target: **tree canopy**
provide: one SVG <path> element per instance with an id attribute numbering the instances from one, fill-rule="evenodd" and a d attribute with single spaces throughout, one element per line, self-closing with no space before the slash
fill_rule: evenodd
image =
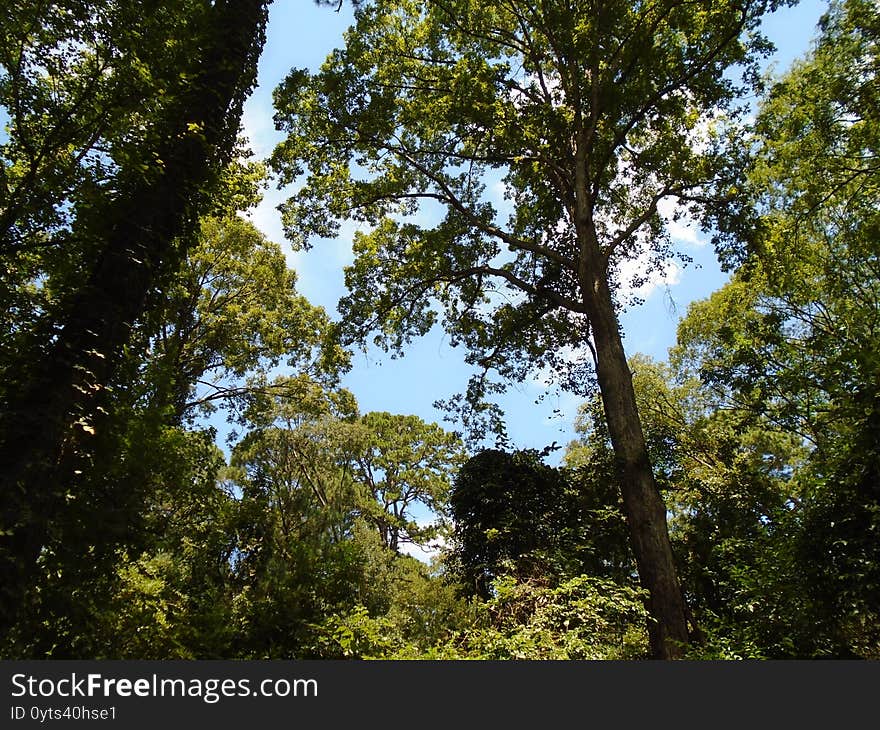
<path id="1" fill-rule="evenodd" d="M 880 7 L 870 0 L 832 0 L 809 52 L 777 78 L 756 73 L 770 46 L 760 33 L 763 16 L 781 2 L 620 2 L 385 0 L 358 2 L 344 43 L 317 70 L 293 70 L 275 91 L 276 125 L 286 135 L 268 160 L 255 159 L 240 131 L 242 106 L 254 84 L 267 18 L 267 1 L 17 3 L 0 20 L 0 438 L 0 654 L 7 658 L 107 659 L 605 659 L 880 658 L 880 282 L 878 188 Z M 667 360 L 624 351 L 620 316 L 676 256 L 670 223 L 685 215 L 700 219 L 730 280 L 687 310 Z M 435 326 L 461 349 L 474 377 L 444 404 L 464 434 L 346 387 L 357 347 L 383 347 L 396 356 Z M 290 195 L 280 210 L 288 238 L 301 250 L 355 227 L 346 292 L 335 313 L 313 304 L 297 256 L 262 232 L 253 213 L 268 179 L 266 162 Z M 495 396 L 540 378 L 580 399 L 573 440 L 563 447 L 514 444 Z"/>

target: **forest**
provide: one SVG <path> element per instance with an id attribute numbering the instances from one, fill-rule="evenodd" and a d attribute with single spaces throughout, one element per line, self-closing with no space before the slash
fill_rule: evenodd
<path id="1" fill-rule="evenodd" d="M 880 7 L 875 0 L 830 0 L 809 50 L 775 77 L 761 70 L 773 46 L 760 30 L 766 15 L 795 0 L 484 0 L 361 0 L 344 41 L 317 70 L 292 68 L 273 93 L 275 127 L 284 137 L 269 155 L 256 155 L 242 131 L 243 106 L 254 88 L 266 34 L 270 0 L 40 0 L 13 4 L 0 18 L 0 646 L 2 659 L 270 659 L 597 660 L 880 659 Z M 343 382 L 356 354 L 368 346 L 397 357 L 438 327 L 475 373 L 443 407 L 446 420 L 361 407 Z M 640 304 L 633 288 L 677 258 L 669 221 L 693 221 L 709 236 L 727 283 L 683 312 L 667 359 L 648 357 L 625 340 L 620 314 Z M 537 373 L 580 400 L 574 440 L 537 449 L 513 442 L 497 395 Z M 336 313 L 308 300 L 287 250 L 322 256 L 322 244 L 351 231 L 352 258 Z M 280 208 L 286 242 L 271 241 L 248 216 L 270 185 L 288 186 Z M 316 0 L 330 16 L 349 0 Z M 508 211 L 487 195 L 501 184 Z"/>

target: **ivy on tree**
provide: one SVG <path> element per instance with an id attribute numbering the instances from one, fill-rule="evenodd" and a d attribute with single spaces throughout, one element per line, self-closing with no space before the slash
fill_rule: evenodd
<path id="1" fill-rule="evenodd" d="M 235 148 L 242 105 L 253 84 L 267 16 L 267 1 L 215 2 L 189 0 L 169 6 L 145 8 L 141 3 L 102 3 L 93 8 L 80 2 L 34 9 L 22 27 L 3 26 L 21 61 L 35 49 L 33 64 L 7 66 L 1 92 L 13 102 L 11 139 L 18 169 L 3 175 L 17 193 L 16 223 L 5 225 L 12 257 L 33 256 L 32 222 L 45 211 L 72 249 L 76 268 L 54 305 L 37 314 L 35 327 L 9 343 L 14 348 L 4 353 L 5 374 L 0 421 L 0 557 L 6 578 L 0 591 L 0 633 L 8 629 L 21 608 L 23 595 L 35 577 L 39 553 L 91 454 L 91 440 L 104 416 L 106 388 L 119 370 L 135 328 L 192 245 L 199 215 L 208 211 L 211 194 Z M 40 170 L 46 156 L 32 151 L 35 140 L 45 153 L 62 150 L 61 181 L 44 191 Z M 60 68 L 62 93 L 55 97 L 35 79 L 57 70 L 68 49 L 83 49 L 70 68 Z M 20 291 L 38 287 L 43 263 L 30 267 L 32 279 L 15 282 Z M 118 79 L 102 59 L 109 46 L 108 56 L 121 65 Z M 128 111 L 137 98 L 137 110 L 120 118 L 114 101 L 122 101 Z M 23 97 L 10 73 L 28 78 Z M 97 174 L 81 171 L 86 160 L 98 166 Z M 29 306 L 30 295 L 14 299 Z M 90 113 L 99 122 L 90 130 Z M 150 28 L 148 41 L 138 34 Z"/>

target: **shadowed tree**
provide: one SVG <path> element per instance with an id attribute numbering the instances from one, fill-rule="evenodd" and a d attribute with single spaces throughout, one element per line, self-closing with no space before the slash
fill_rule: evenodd
<path id="1" fill-rule="evenodd" d="M 632 577 L 633 567 L 625 527 L 617 503 L 619 496 L 614 482 L 595 470 L 554 468 L 544 464 L 539 452 L 525 451 L 510 453 L 486 449 L 468 460 L 457 475 L 450 497 L 450 509 L 454 522 L 453 544 L 449 560 L 450 567 L 470 592 L 487 599 L 491 594 L 492 581 L 504 575 L 523 581 L 533 580 L 543 585 L 556 585 L 569 578 L 586 574 L 626 582 Z"/>
<path id="2" fill-rule="evenodd" d="M 133 328 L 177 267 L 192 243 L 199 214 L 207 211 L 213 186 L 234 151 L 242 105 L 253 84 L 264 35 L 268 3 L 264 0 L 224 1 L 191 0 L 168 6 L 156 3 L 127 5 L 129 26 L 115 26 L 110 13 L 109 41 L 74 35 L 58 39 L 59 49 L 124 40 L 121 50 L 137 59 L 122 70 L 157 82 L 133 89 L 148 96 L 136 99 L 143 111 L 128 120 L 132 134 L 114 134 L 96 151 L 107 173 L 80 198 L 58 189 L 53 209 L 73 213 L 73 220 L 61 231 L 64 242 L 79 252 L 78 271 L 48 314 L 38 318 L 33 334 L 21 337 L 21 352 L 7 373 L 0 422 L 0 551 L 4 577 L 0 601 L 0 623 L 5 629 L 12 621 L 35 571 L 35 562 L 54 516 L 63 508 L 66 493 L 76 490 L 77 474 L 88 455 L 90 436 L 99 428 L 106 403 L 105 388 L 125 352 Z M 61 11 L 75 30 L 102 9 L 76 4 L 59 10 L 49 5 L 31 19 L 35 34 L 52 24 L 52 15 Z M 42 111 L 48 124 L 65 125 L 69 116 L 54 117 L 52 108 Z M 138 45 L 137 30 L 147 29 L 150 37 Z M 45 67 L 37 62 L 28 72 L 39 76 Z M 12 117 L 14 133 L 21 131 L 16 117 Z"/>

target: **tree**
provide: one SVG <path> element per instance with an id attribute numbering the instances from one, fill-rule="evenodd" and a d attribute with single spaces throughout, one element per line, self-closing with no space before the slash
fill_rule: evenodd
<path id="1" fill-rule="evenodd" d="M 681 549 L 691 556 L 685 580 L 696 588 L 696 609 L 711 612 L 764 656 L 827 656 L 870 655 L 870 620 L 876 555 L 871 537 L 875 500 L 873 476 L 876 428 L 870 406 L 860 412 L 860 392 L 873 390 L 873 376 L 860 383 L 859 370 L 873 358 L 874 341 L 850 326 L 873 307 L 853 294 L 838 299 L 820 284 L 813 285 L 811 296 L 824 314 L 810 325 L 797 289 L 779 289 L 770 285 L 758 262 L 751 261 L 748 273 L 738 272 L 732 281 L 705 301 L 694 303 L 681 323 L 672 362 L 683 372 L 699 376 L 706 413 L 688 440 L 699 445 L 700 458 L 687 469 L 687 489 L 674 528 Z M 858 282 L 859 289 L 872 284 L 866 277 Z"/>
<path id="2" fill-rule="evenodd" d="M 479 372 L 467 393 L 473 402 L 501 387 L 485 377 L 492 367 L 507 379 L 519 380 L 532 369 L 551 369 L 564 386 L 584 392 L 589 350 L 604 403 L 640 578 L 650 594 L 652 654 L 658 657 L 678 657 L 689 639 L 684 608 L 668 538 L 665 515 L 646 450 L 616 315 L 625 298 L 624 263 L 647 257 L 643 277 L 664 266 L 671 249 L 657 207 L 668 200 L 696 205 L 721 170 L 712 145 L 695 143 L 713 118 L 731 108 L 739 90 L 724 72 L 742 63 L 746 87 L 754 80 L 754 60 L 767 46 L 755 32 L 760 16 L 776 2 L 725 2 L 699 7 L 674 2 L 522 3 L 439 0 L 426 6 L 401 0 L 362 6 L 343 50 L 335 51 L 317 76 L 294 70 L 276 92 L 277 122 L 289 135 L 274 154 L 274 165 L 288 182 L 308 170 L 305 185 L 283 208 L 288 235 L 298 243 L 337 232 L 339 219 L 355 219 L 372 229 L 355 237 L 355 264 L 346 271 L 350 295 L 341 304 L 356 341 L 378 329 L 377 342 L 394 349 L 431 328 L 444 310 L 443 324 Z M 513 213 L 504 222 L 484 192 L 500 179 Z"/>
<path id="3" fill-rule="evenodd" d="M 329 534 L 332 540 L 339 541 L 350 533 L 356 512 L 356 495 L 342 441 L 336 437 L 342 424 L 354 422 L 358 416 L 356 400 L 346 389 L 327 390 L 306 374 L 296 376 L 277 378 L 270 388 L 257 388 L 247 395 L 252 404 L 243 416 L 250 430 L 235 446 L 231 463 L 239 472 L 235 480 L 253 485 L 270 504 L 283 544 L 296 539 L 300 528 Z"/>
<path id="4" fill-rule="evenodd" d="M 237 526 L 237 554 L 234 567 L 235 615 L 238 636 L 236 654 L 256 658 L 280 658 L 303 657 L 312 642 L 313 625 L 320 623 L 329 613 L 349 611 L 357 600 L 362 573 L 358 547 L 352 540 L 357 516 L 356 493 L 348 473 L 341 467 L 326 437 L 339 421 L 352 421 L 357 415 L 355 399 L 346 390 L 327 391 L 304 374 L 274 382 L 275 387 L 255 389 L 246 396 L 252 404 L 245 414 L 249 430 L 234 448 L 226 479 L 230 489 L 241 495 Z"/>
<path id="5" fill-rule="evenodd" d="M 632 572 L 632 561 L 621 513 L 617 508 L 618 491 L 613 480 L 584 484 L 588 477 L 583 469 L 558 469 L 546 465 L 539 453 L 532 451 L 505 452 L 485 449 L 467 461 L 456 477 L 449 502 L 454 523 L 451 550 L 447 558 L 451 572 L 464 584 L 467 593 L 489 598 L 494 580 L 503 576 L 550 585 L 584 574 L 626 582 Z"/>
<path id="6" fill-rule="evenodd" d="M 416 417 L 375 412 L 360 416 L 352 394 L 342 389 L 328 389 L 304 375 L 276 382 L 274 388 L 253 390 L 247 415 L 251 430 L 235 447 L 228 479 L 242 494 L 243 507 L 237 573 L 241 582 L 239 606 L 247 608 L 244 623 L 254 650 L 274 657 L 331 650 L 311 633 L 320 624 L 334 625 L 335 617 L 350 614 L 358 606 L 373 615 L 389 611 L 389 591 L 403 592 L 399 548 L 403 542 L 423 543 L 437 534 L 437 525 L 420 525 L 411 513 L 417 502 L 441 516 L 447 512 L 448 474 L 460 460 L 461 445 L 455 436 Z"/>
<path id="7" fill-rule="evenodd" d="M 452 473 L 463 460 L 463 447 L 457 436 L 417 417 L 378 412 L 359 415 L 354 397 L 345 389 L 327 388 L 305 374 L 294 378 L 279 378 L 270 387 L 255 389 L 246 418 L 253 428 L 237 447 L 237 453 L 249 453 L 258 445 L 268 459 L 278 463 L 285 475 L 283 482 L 293 479 L 297 489 L 311 490 L 326 509 L 327 490 L 337 490 L 344 485 L 353 512 L 374 528 L 385 547 L 396 553 L 403 542 L 424 545 L 440 533 L 448 510 L 448 493 Z M 420 505 L 435 521 L 420 524 L 412 511 Z"/>
<path id="8" fill-rule="evenodd" d="M 272 387 L 264 382 L 258 386 L 258 373 L 271 370 L 284 359 L 287 366 L 332 382 L 347 359 L 332 339 L 330 323 L 323 309 L 310 304 L 296 289 L 296 273 L 288 268 L 281 247 L 265 238 L 254 225 L 234 214 L 202 220 L 198 241 L 167 290 L 163 306 L 152 316 L 160 322 L 150 344 L 141 379 L 154 390 L 149 396 L 159 407 L 170 407 L 173 421 L 193 416 L 197 410 L 209 410 L 218 402 L 229 404 L 244 397 L 250 387 Z"/>
<path id="9" fill-rule="evenodd" d="M 103 394 L 128 346 L 132 327 L 190 248 L 198 215 L 206 211 L 213 185 L 234 150 L 242 104 L 253 83 L 266 20 L 266 2 L 205 2 L 194 0 L 172 8 L 156 7 L 146 14 L 141 3 L 124 5 L 130 25 L 110 24 L 111 42 L 135 29 L 154 28 L 155 35 L 133 54 L 133 76 L 161 80 L 137 101 L 145 111 L 137 119 L 135 140 L 119 134 L 98 151 L 109 172 L 80 199 L 62 186 L 48 205 L 55 212 L 71 209 L 75 212 L 64 239 L 76 242 L 81 274 L 48 315 L 40 318 L 32 336 L 25 336 L 17 368 L 7 372 L 0 423 L 0 519 L 3 525 L 0 552 L 6 578 L 0 598 L 0 623 L 6 629 L 14 620 L 52 521 L 63 507 L 65 493 L 75 488 L 82 458 L 89 450 L 89 439 L 101 426 Z M 104 40 L 76 34 L 80 22 L 92 17 L 87 5 L 76 4 L 60 16 L 73 36 L 55 38 L 54 54 L 61 55 L 69 42 L 100 49 Z M 48 28 L 56 8 L 47 6 L 26 28 Z M 44 72 L 39 62 L 24 70 L 34 77 Z M 77 120 L 75 136 L 87 133 L 87 123 Z M 78 99 L 90 99 L 86 82 L 78 90 Z M 104 68 L 98 63 L 91 76 L 104 79 Z M 156 26 L 140 24 L 141 17 L 159 22 Z M 72 117 L 64 115 L 54 121 L 63 126 Z M 34 178 L 32 163 L 24 179 Z M 79 149 L 93 150 L 87 139 Z M 12 136 L 25 134 L 19 125 Z"/>
<path id="10" fill-rule="evenodd" d="M 0 102 L 4 110 L 5 133 L 0 171 L 3 194 L 0 210 L 0 247 L 6 264 L 0 271 L 2 310 L 10 315 L 3 330 L 4 337 L 22 333 L 71 282 L 63 280 L 73 271 L 83 273 L 83 242 L 65 247 L 77 209 L 88 206 L 113 176 L 113 161 L 125 148 L 143 142 L 143 118 L 149 114 L 181 60 L 182 44 L 162 50 L 157 40 L 170 33 L 183 36 L 189 29 L 186 15 L 160 9 L 144 14 L 142 4 L 123 2 L 63 0 L 50 6 L 40 3 L 18 4 L 0 19 Z M 155 60 L 162 54 L 169 67 L 163 70 Z M 164 34 L 157 30 L 167 24 Z M 147 99 L 154 103 L 144 109 Z"/>
<path id="11" fill-rule="evenodd" d="M 352 477 L 364 491 L 363 514 L 377 529 L 384 545 L 397 552 L 403 542 L 424 546 L 438 536 L 448 512 L 448 496 L 452 474 L 463 460 L 463 447 L 459 439 L 436 424 L 430 424 L 415 416 L 396 415 L 385 412 L 370 412 L 360 418 L 355 429 L 348 428 L 344 437 L 351 454 L 350 459 Z M 434 517 L 434 521 L 420 524 L 412 510 L 419 505 Z"/>
<path id="12" fill-rule="evenodd" d="M 295 290 L 296 279 L 278 246 L 269 242 L 237 212 L 257 204 L 264 170 L 243 156 L 225 169 L 210 204 L 215 214 L 201 219 L 197 241 L 150 311 L 133 327 L 128 353 L 105 388 L 103 428 L 91 440 L 89 458 L 42 545 L 38 571 L 7 646 L 9 655 L 164 657 L 220 655 L 221 636 L 229 623 L 227 598 L 231 587 L 213 537 L 226 532 L 224 505 L 231 498 L 216 487 L 216 456 L 196 446 L 215 437 L 213 430 L 191 431 L 194 416 L 220 402 L 229 407 L 239 404 L 251 387 L 269 387 L 255 375 L 286 357 L 287 365 L 309 370 L 332 382 L 342 354 L 327 339 L 329 323 L 322 309 L 313 307 Z M 143 621 L 151 616 L 164 616 L 152 626 L 140 626 L 130 642 L 118 641 L 111 623 Z M 194 512 L 185 507 L 195 499 L 204 505 L 198 519 L 180 526 L 172 516 Z M 175 595 L 173 610 L 164 610 L 165 590 Z M 122 607 L 128 601 L 143 608 L 129 612 Z M 213 540 L 199 539 L 207 531 Z"/>
<path id="13" fill-rule="evenodd" d="M 880 260 L 878 254 L 880 175 L 880 97 L 878 91 L 880 16 L 876 3 L 857 0 L 834 1 L 820 23 L 821 32 L 813 51 L 774 84 L 760 108 L 753 136 L 747 140 L 749 172 L 738 187 L 737 204 L 718 220 L 729 266 L 738 266 L 732 282 L 708 301 L 697 304 L 680 329 L 680 360 L 693 363 L 730 406 L 765 418 L 781 430 L 796 434 L 809 449 L 807 462 L 796 476 L 803 489 L 796 513 L 795 565 L 810 579 L 812 608 L 823 631 L 813 644 L 814 653 L 876 655 L 880 556 L 876 536 L 880 527 L 877 437 L 880 423 L 880 341 Z"/>
<path id="14" fill-rule="evenodd" d="M 669 511 L 670 531 L 689 611 L 699 629 L 702 656 L 792 656 L 792 647 L 811 631 L 808 619 L 797 620 L 796 596 L 789 571 L 792 565 L 791 512 L 802 496 L 797 474 L 807 454 L 797 434 L 781 431 L 766 417 L 738 409 L 734 410 L 688 368 L 679 369 L 638 354 L 629 360 L 651 459 Z M 607 489 L 615 484 L 610 445 L 599 399 L 583 404 L 576 426 L 582 437 L 568 446 L 565 463 L 578 466 Z M 699 310 L 694 323 L 737 321 L 730 310 Z"/>
<path id="15" fill-rule="evenodd" d="M 457 475 L 451 495 L 450 504 L 454 527 L 452 552 L 450 562 L 454 572 L 470 593 L 489 599 L 493 580 L 505 573 L 527 579 L 550 571 L 550 566 L 567 520 L 560 521 L 559 516 L 573 514 L 566 507 L 566 483 L 560 472 L 544 464 L 536 453 L 530 452 L 507 453 L 495 450 L 484 450 L 467 461 Z"/>
<path id="16" fill-rule="evenodd" d="M 70 647 L 64 645 L 58 632 L 42 628 L 31 633 L 50 642 L 52 656 L 111 658 L 115 659 L 226 658 L 235 638 L 232 616 L 232 568 L 237 547 L 236 530 L 239 503 L 218 477 L 226 462 L 209 431 L 193 432 L 165 426 L 159 438 L 145 444 L 141 438 L 132 445 L 133 454 L 120 454 L 125 461 L 136 461 L 145 445 L 157 452 L 145 462 L 148 467 L 128 479 L 136 485 L 139 478 L 150 483 L 137 520 L 140 524 L 118 545 L 112 571 L 102 571 L 90 582 L 66 580 L 74 605 L 87 605 L 92 615 L 84 626 L 71 625 L 68 616 L 76 611 L 57 611 L 58 624 L 77 630 Z M 73 564 L 82 563 L 82 548 L 73 551 Z M 51 576 L 41 586 L 52 585 Z"/>

